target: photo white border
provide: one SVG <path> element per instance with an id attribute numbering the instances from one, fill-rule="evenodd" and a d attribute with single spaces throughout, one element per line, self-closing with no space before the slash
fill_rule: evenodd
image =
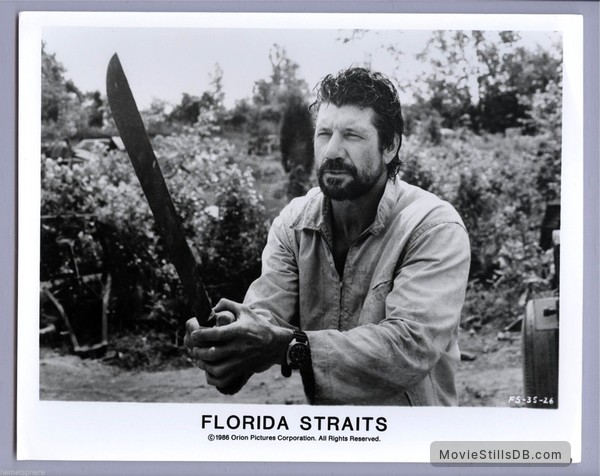
<path id="1" fill-rule="evenodd" d="M 368 14 L 158 13 L 26 12 L 19 16 L 19 84 L 18 271 L 17 458 L 35 460 L 188 461 L 429 462 L 429 443 L 442 440 L 471 441 L 567 441 L 571 443 L 573 463 L 581 461 L 583 201 L 583 18 L 577 15 L 447 14 Z M 512 408 L 474 408 L 326 407 L 265 405 L 53 402 L 39 400 L 39 320 L 40 110 L 40 95 L 31 92 L 41 91 L 41 51 L 42 29 L 49 26 L 235 28 L 350 28 L 423 30 L 442 29 L 521 30 L 562 31 L 564 43 L 562 201 L 561 261 L 569 264 L 561 266 L 560 407 L 556 410 Z M 244 432 L 261 434 L 320 435 L 324 432 L 298 430 L 300 416 L 382 416 L 387 418 L 388 430 L 379 434 L 382 440 L 378 443 L 297 442 L 293 443 L 237 442 L 234 451 L 231 442 L 208 442 L 210 431 L 201 429 L 202 414 L 235 415 L 256 415 L 285 416 L 290 426 L 289 432 Z M 373 431 L 358 436 L 378 436 Z"/>

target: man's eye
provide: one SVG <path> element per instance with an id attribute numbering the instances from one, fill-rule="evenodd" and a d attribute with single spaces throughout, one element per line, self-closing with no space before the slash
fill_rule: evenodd
<path id="1" fill-rule="evenodd" d="M 346 137 L 356 139 L 360 139 L 361 137 L 360 135 L 355 133 L 350 132 L 346 134 Z"/>
<path id="2" fill-rule="evenodd" d="M 331 132 L 329 131 L 319 131 L 317 134 L 317 136 L 321 137 L 326 136 L 326 137 L 331 136 Z"/>

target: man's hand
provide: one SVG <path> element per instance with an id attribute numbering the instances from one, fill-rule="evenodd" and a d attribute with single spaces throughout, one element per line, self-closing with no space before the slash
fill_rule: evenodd
<path id="1" fill-rule="evenodd" d="M 217 314 L 217 327 L 207 328 L 200 327 L 196 319 L 190 319 L 186 324 L 186 335 L 183 343 L 191 349 L 199 367 L 205 371 L 208 383 L 220 388 L 238 387 L 235 391 L 227 393 L 235 393 L 255 373 L 263 372 L 275 364 L 282 363 L 287 347 L 293 336 L 293 331 L 273 324 L 246 306 L 223 298 L 214 309 Z"/>
<path id="2" fill-rule="evenodd" d="M 226 387 L 218 387 L 218 389 L 222 394 L 229 395 L 233 395 L 240 391 L 250 378 L 252 374 L 240 375 L 235 381 L 231 383 Z M 192 318 L 187 321 L 186 326 L 186 334 L 184 338 L 184 345 L 188 347 L 193 356 L 196 357 L 196 352 L 191 335 L 194 331 L 200 328 L 199 324 L 196 318 Z M 221 326 L 229 324 L 236 320 L 235 316 L 230 311 L 223 311 L 216 315 L 216 326 Z M 196 358 L 198 367 L 204 370 L 204 363 Z"/>

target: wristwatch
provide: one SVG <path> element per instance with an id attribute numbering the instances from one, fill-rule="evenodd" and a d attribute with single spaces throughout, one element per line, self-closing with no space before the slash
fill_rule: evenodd
<path id="1" fill-rule="evenodd" d="M 294 330 L 293 338 L 288 347 L 286 355 L 286 360 L 281 369 L 282 375 L 288 377 L 291 375 L 291 370 L 300 370 L 305 368 L 310 365 L 311 359 L 310 348 L 307 335 L 303 332 L 298 330 Z"/>

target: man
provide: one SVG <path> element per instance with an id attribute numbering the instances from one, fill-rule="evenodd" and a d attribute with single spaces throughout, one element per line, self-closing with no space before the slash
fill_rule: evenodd
<path id="1" fill-rule="evenodd" d="M 228 325 L 200 329 L 195 319 L 188 320 L 186 340 L 209 382 L 228 394 L 237 391 L 252 374 L 280 364 L 285 376 L 291 368 L 300 370 L 308 398 L 313 404 L 426 405 L 457 405 L 454 376 L 460 357 L 457 338 L 468 273 L 470 253 L 467 233 L 457 212 L 446 202 L 397 178 L 403 123 L 397 91 L 385 76 L 362 68 L 353 68 L 322 79 L 314 107 L 317 113 L 314 144 L 319 187 L 292 201 L 273 222 L 263 256 L 262 276 L 250 286 L 242 305 L 224 299 L 214 308 Z"/>

